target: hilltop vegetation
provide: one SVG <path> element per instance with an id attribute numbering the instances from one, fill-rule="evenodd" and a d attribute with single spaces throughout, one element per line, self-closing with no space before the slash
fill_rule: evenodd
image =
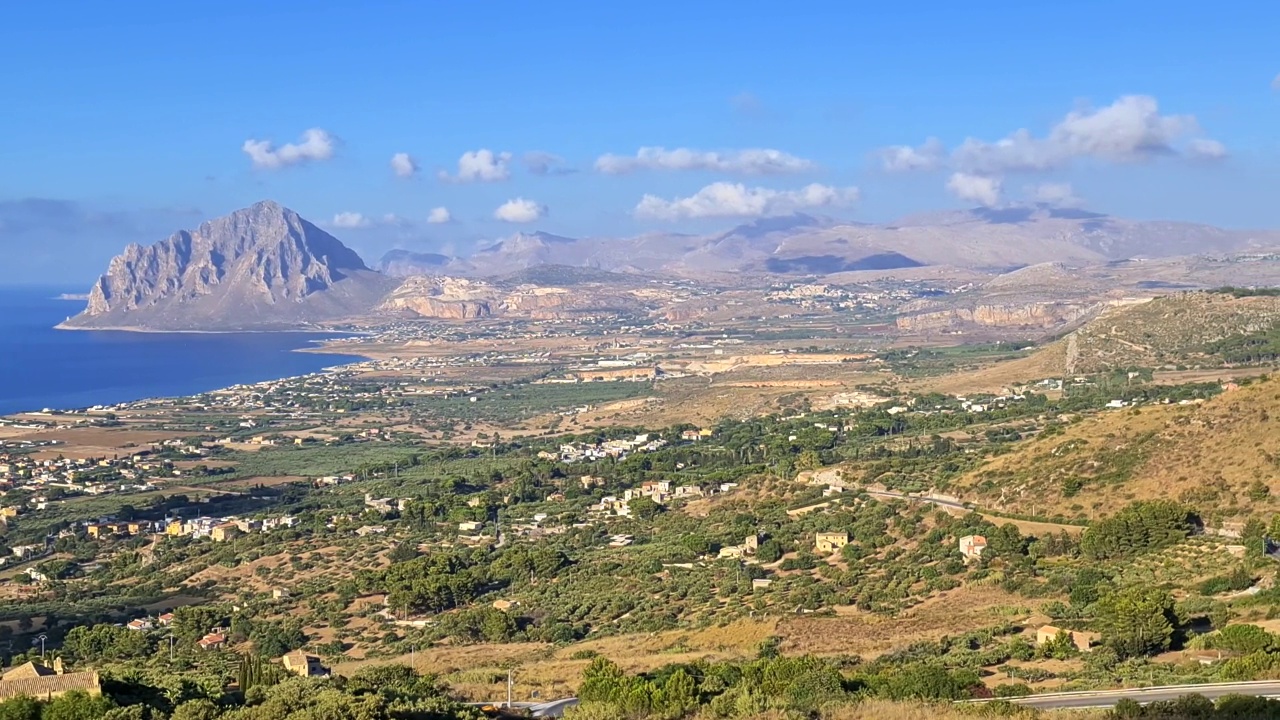
<path id="1" fill-rule="evenodd" d="M 1267 293 L 1192 292 L 1155 298 L 1150 301 L 1114 307 L 1041 351 L 1056 362 L 1064 374 L 1086 374 L 1126 368 L 1220 367 L 1225 363 L 1254 363 L 1274 360 L 1277 354 L 1269 349 L 1264 352 L 1240 352 L 1255 343 L 1259 336 L 1269 338 L 1280 322 L 1280 297 Z"/>
<path id="2" fill-rule="evenodd" d="M 1194 505 L 1211 523 L 1241 517 L 1250 513 L 1280 509 L 1272 487 L 1280 462 L 1275 445 L 1280 436 L 1280 380 L 1263 378 L 1203 402 L 1174 403 L 1122 408 L 1077 420 L 1016 446 L 1009 452 L 990 459 L 956 483 L 982 505 L 1035 515 L 1085 519 L 1107 514 L 1130 500 L 1146 498 L 1172 498 Z"/>

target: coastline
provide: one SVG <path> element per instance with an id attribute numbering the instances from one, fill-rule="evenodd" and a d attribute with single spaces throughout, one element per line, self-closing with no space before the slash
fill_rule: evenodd
<path id="1" fill-rule="evenodd" d="M 125 332 L 147 334 L 207 334 L 214 335 L 237 334 L 265 334 L 298 333 L 323 334 L 360 336 L 365 334 L 360 332 L 318 328 L 301 328 L 293 327 L 271 328 L 210 330 L 194 329 L 161 329 L 136 326 L 101 326 L 89 327 L 73 325 L 68 325 L 65 321 L 54 325 L 52 329 L 65 331 L 110 332 Z"/>
<path id="2" fill-rule="evenodd" d="M 369 333 L 346 330 L 297 328 L 202 330 L 193 329 L 179 330 L 158 329 L 135 326 L 88 327 L 72 325 L 63 322 L 53 326 L 53 330 L 92 332 L 121 332 L 164 335 L 169 334 L 208 335 L 261 334 L 293 334 L 298 333 L 332 335 L 355 337 L 367 337 Z M 290 352 L 332 355 L 344 355 L 369 360 L 380 359 L 376 353 L 364 351 L 361 346 L 339 346 L 332 344 L 333 338 L 313 339 L 313 346 L 296 348 Z M 286 376 L 278 379 L 286 379 L 293 376 Z"/>
<path id="3" fill-rule="evenodd" d="M 76 368 L 75 362 L 101 367 L 101 360 L 91 360 L 101 347 L 111 362 L 127 356 L 129 344 L 125 334 L 138 335 L 139 347 L 154 348 L 164 357 L 168 347 L 208 347 L 213 355 L 203 354 L 201 358 L 216 357 L 222 347 L 234 349 L 236 360 L 225 364 L 216 360 L 186 365 L 181 352 L 173 356 L 177 364 L 169 364 L 152 378 L 149 371 L 130 371 L 97 379 L 94 373 L 69 370 L 70 378 L 60 382 L 55 372 L 15 367 L 20 376 L 37 382 L 0 387 L 4 394 L 0 417 L 12 417 L 47 408 L 72 412 L 81 411 L 97 405 L 119 405 L 152 400 L 193 397 L 238 385 L 289 380 L 317 372 L 335 371 L 377 358 L 366 352 L 365 332 L 316 327 L 165 330 L 141 326 L 90 327 L 57 321 L 57 299 L 52 293 L 37 299 L 36 314 L 41 306 L 49 311 L 42 322 L 26 325 L 15 322 L 14 348 L 19 347 L 25 332 L 31 337 L 46 336 L 51 343 L 37 344 L 42 348 L 67 348 L 73 361 L 66 367 Z M 56 352 L 51 352 L 43 367 L 62 367 Z M 256 348 L 283 354 L 259 358 Z M 57 335 L 69 336 L 65 342 L 55 340 Z M 155 343 L 144 341 L 142 336 L 155 337 Z M 58 330 L 100 331 L 75 333 Z"/>
<path id="4" fill-rule="evenodd" d="M 326 351 L 316 348 L 295 348 L 288 352 L 333 355 L 345 355 L 352 360 L 335 362 L 311 373 L 287 374 L 252 382 L 235 383 L 192 393 L 165 395 L 147 395 L 112 403 L 98 403 L 104 405 L 120 405 L 129 403 L 162 400 L 193 398 L 202 394 L 220 392 L 239 385 L 251 385 L 266 382 L 275 382 L 295 379 L 317 372 L 322 372 L 374 359 L 373 357 L 356 353 L 342 353 L 335 351 Z M 56 412 L 66 413 L 88 411 L 92 406 L 53 407 L 4 413 L 0 411 L 0 419 L 7 419 L 42 412 L 47 409 Z M 148 331 L 158 333 L 161 331 Z"/>

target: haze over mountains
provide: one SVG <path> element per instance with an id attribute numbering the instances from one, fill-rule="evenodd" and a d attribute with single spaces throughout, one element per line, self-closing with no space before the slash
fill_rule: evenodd
<path id="1" fill-rule="evenodd" d="M 1192 223 L 1131 221 L 1081 210 L 1038 206 L 939 212 L 910 216 L 885 225 L 851 223 L 799 214 L 761 219 L 709 237 L 655 233 L 626 238 L 569 238 L 542 232 L 519 233 L 486 246 L 466 258 L 396 250 L 384 257 L 378 269 L 397 276 L 446 271 L 454 274 L 499 275 L 544 263 L 592 267 L 618 272 L 662 272 L 694 277 L 704 273 L 812 274 L 943 265 L 995 273 L 1045 262 L 1096 263 L 1110 260 L 1246 252 L 1280 245 L 1279 231 L 1234 231 Z"/>
<path id="2" fill-rule="evenodd" d="M 1135 259 L 1254 253 L 1280 248 L 1280 231 L 1235 231 L 1188 223 L 1131 221 L 1079 210 L 1037 206 L 929 213 L 882 225 L 851 223 L 799 214 L 761 219 L 713 236 L 656 233 L 627 238 L 570 238 L 542 232 L 519 233 L 483 247 L 467 257 L 396 250 L 383 257 L 375 272 L 335 237 L 273 201 L 265 201 L 147 246 L 129 245 L 92 288 L 87 309 L 63 325 L 69 328 L 125 328 L 171 330 L 291 327 L 394 311 L 457 319 L 629 306 L 652 310 L 664 300 L 635 292 L 651 278 L 673 278 L 764 287 L 771 279 L 903 273 L 918 277 L 960 272 L 987 279 L 990 292 L 1070 293 L 1070 279 L 1093 278 L 1085 294 L 1105 292 L 1106 272 L 1130 285 L 1143 282 L 1144 265 L 1113 273 L 1116 262 Z M 1152 282 L 1191 282 L 1204 261 L 1185 259 L 1152 263 Z M 601 270 L 596 276 L 561 272 L 528 274 L 531 269 L 556 267 Z M 1253 275 L 1268 283 L 1280 281 L 1271 263 L 1253 266 Z M 574 296 L 552 290 L 561 285 L 594 286 L 593 292 Z"/>

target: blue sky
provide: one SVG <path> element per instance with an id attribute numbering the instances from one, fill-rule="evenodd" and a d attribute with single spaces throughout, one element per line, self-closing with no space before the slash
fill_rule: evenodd
<path id="1" fill-rule="evenodd" d="M 152 242 L 172 231 L 264 198 L 277 199 L 332 230 L 371 260 L 390 247 L 463 249 L 481 240 L 535 228 L 571 235 L 626 235 L 654 230 L 710 231 L 766 214 L 799 210 L 868 221 L 885 221 L 910 212 L 1044 199 L 1126 216 L 1207 222 L 1233 227 L 1279 226 L 1280 95 L 1274 29 L 1280 26 L 1280 4 L 1253 2 L 894 3 L 634 2 L 245 2 L 55 2 L 9 6 L 0 32 L 0 60 L 7 69 L 0 122 L 0 245 L 11 260 L 0 279 L 90 279 L 126 241 Z M 530 153 L 555 155 L 559 171 L 536 175 L 525 161 Z M 409 154 L 416 172 L 398 177 L 390 162 L 396 153 Z M 479 159 L 458 179 L 460 157 L 483 151 Z M 313 143 L 289 150 L 313 128 Z"/>

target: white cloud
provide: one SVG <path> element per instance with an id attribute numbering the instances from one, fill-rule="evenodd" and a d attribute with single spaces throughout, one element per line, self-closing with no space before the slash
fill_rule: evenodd
<path id="1" fill-rule="evenodd" d="M 976 202 L 982 205 L 990 207 L 999 204 L 1001 195 L 1001 180 L 995 177 L 975 175 L 956 171 L 949 179 L 946 186 L 948 191 L 960 199 Z"/>
<path id="2" fill-rule="evenodd" d="M 596 160 L 595 169 L 599 172 L 612 175 L 625 174 L 641 170 L 697 170 L 750 175 L 772 175 L 804 172 L 814 168 L 816 163 L 775 149 L 747 149 L 727 152 L 703 151 L 681 148 L 669 150 L 659 147 L 641 147 L 634 156 L 625 156 L 606 154 Z"/>
<path id="3" fill-rule="evenodd" d="M 366 228 L 372 225 L 372 220 L 360 213 L 356 212 L 340 212 L 334 216 L 330 223 L 330 225 L 336 228 L 347 229 Z"/>
<path id="4" fill-rule="evenodd" d="M 522 160 L 527 170 L 533 174 L 543 176 L 572 174 L 575 170 L 567 166 L 564 158 L 549 152 L 539 151 L 531 151 L 524 154 Z"/>
<path id="5" fill-rule="evenodd" d="M 816 184 L 812 184 L 797 190 L 784 191 L 758 187 L 749 188 L 741 184 L 717 182 L 704 187 L 692 196 L 668 200 L 652 195 L 645 195 L 633 211 L 636 217 L 663 220 L 724 217 L 758 217 L 792 212 L 800 209 L 853 204 L 860 198 L 860 191 L 855 187 L 840 188 Z"/>
<path id="6" fill-rule="evenodd" d="M 1195 138 L 1188 145 L 1187 151 L 1190 157 L 1201 160 L 1217 160 L 1225 158 L 1228 154 L 1226 147 L 1220 142 L 1215 140 L 1202 138 Z"/>
<path id="7" fill-rule="evenodd" d="M 1280 74 L 1278 74 L 1273 80 L 1271 84 L 1271 89 L 1274 91 L 1280 92 Z"/>
<path id="8" fill-rule="evenodd" d="M 391 157 L 390 164 L 394 174 L 398 177 L 406 178 L 411 177 L 417 173 L 419 166 L 408 153 L 401 152 L 395 154 Z"/>
<path id="9" fill-rule="evenodd" d="M 508 201 L 496 209 L 493 215 L 495 219 L 513 223 L 526 223 L 533 222 L 545 216 L 547 211 L 546 207 L 530 200 L 520 197 Z"/>
<path id="10" fill-rule="evenodd" d="M 1197 159 L 1224 157 L 1227 149 L 1220 142 L 1203 137 L 1195 116 L 1162 114 L 1155 97 L 1133 95 L 1121 97 L 1106 108 L 1073 110 L 1051 127 L 1042 138 L 1023 128 L 995 141 L 968 138 L 946 156 L 941 143 L 932 138 L 919 147 L 893 146 L 880 152 L 886 170 L 934 170 L 945 166 L 964 174 L 993 177 L 1012 172 L 1035 172 L 1056 169 L 1084 159 L 1110 163 L 1138 162 L 1161 156 L 1182 155 Z"/>
<path id="11" fill-rule="evenodd" d="M 946 149 L 942 142 L 938 138 L 930 137 L 919 147 L 905 146 L 892 146 L 884 149 L 880 152 L 883 168 L 891 172 L 898 172 L 922 170 L 934 170 L 940 168 L 945 162 Z"/>
<path id="12" fill-rule="evenodd" d="M 276 169 L 306 162 L 327 160 L 333 157 L 338 139 L 323 129 L 313 128 L 304 132 L 299 143 L 288 143 L 276 148 L 271 141 L 251 139 L 245 141 L 242 146 L 242 151 L 249 156 L 255 168 Z"/>
<path id="13" fill-rule="evenodd" d="M 452 217 L 450 211 L 445 207 L 436 207 L 431 210 L 426 221 L 431 224 L 444 224 L 452 221 Z"/>
<path id="14" fill-rule="evenodd" d="M 1148 96 L 1126 96 L 1101 109 L 1073 111 L 1053 127 L 1046 137 L 1038 138 L 1024 128 L 995 143 L 969 138 L 952 153 L 952 165 L 964 172 L 995 174 L 1005 172 L 1046 170 L 1064 166 L 1077 159 L 1089 159 L 1120 163 L 1141 161 L 1158 156 L 1179 154 L 1178 144 L 1200 132 L 1196 119 L 1189 115 L 1161 115 L 1156 99 Z"/>
<path id="15" fill-rule="evenodd" d="M 1032 189 L 1031 196 L 1034 201 L 1057 207 L 1068 208 L 1080 207 L 1084 202 L 1076 195 L 1071 183 L 1062 183 L 1048 182 L 1039 184 Z"/>
<path id="16" fill-rule="evenodd" d="M 495 153 L 487 148 L 463 153 L 458 162 L 458 173 L 451 177 L 445 170 L 438 173 L 441 180 L 459 182 L 493 182 L 507 180 L 510 176 L 510 164 L 512 157 L 511 153 L 505 152 Z"/>

